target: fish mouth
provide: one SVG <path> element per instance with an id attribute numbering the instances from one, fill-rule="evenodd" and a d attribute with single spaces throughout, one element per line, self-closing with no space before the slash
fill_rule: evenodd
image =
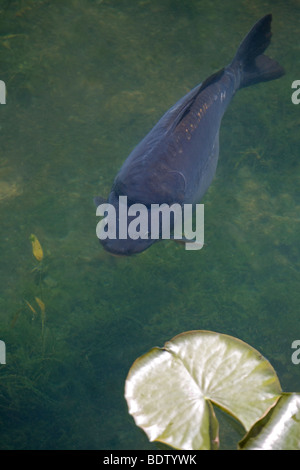
<path id="1" fill-rule="evenodd" d="M 129 239 L 107 239 L 103 240 L 99 240 L 100 244 L 102 245 L 104 249 L 112 255 L 118 257 L 131 256 L 142 252 L 148 249 L 151 245 L 157 241 L 156 239 L 152 240 L 153 239 L 135 239 L 137 240 Z"/>

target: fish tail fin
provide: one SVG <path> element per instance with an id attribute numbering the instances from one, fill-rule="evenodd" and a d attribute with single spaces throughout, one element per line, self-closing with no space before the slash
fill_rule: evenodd
<path id="1" fill-rule="evenodd" d="M 285 72 L 279 63 L 265 55 L 262 53 L 266 50 L 270 43 L 272 34 L 271 29 L 272 15 L 268 14 L 260 19 L 252 28 L 240 45 L 233 61 L 231 65 L 234 69 L 238 68 L 240 75 L 240 83 L 239 88 L 245 87 L 264 81 L 274 80 L 282 76 Z"/>

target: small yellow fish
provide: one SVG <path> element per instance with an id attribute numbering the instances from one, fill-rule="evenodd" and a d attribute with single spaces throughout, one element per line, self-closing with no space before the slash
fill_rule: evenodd
<path id="1" fill-rule="evenodd" d="M 38 261 L 42 261 L 43 259 L 43 250 L 37 237 L 33 234 L 30 235 L 30 240 L 32 244 L 32 248 L 33 254 Z"/>

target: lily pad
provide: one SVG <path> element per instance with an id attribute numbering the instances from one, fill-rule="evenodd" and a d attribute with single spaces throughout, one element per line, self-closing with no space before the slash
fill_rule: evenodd
<path id="1" fill-rule="evenodd" d="M 239 449 L 244 450 L 300 450 L 300 393 L 283 393 L 274 407 L 271 408 L 268 413 L 255 424 L 239 444 Z"/>
<path id="2" fill-rule="evenodd" d="M 213 408 L 214 404 L 235 418 L 243 425 L 246 431 L 274 404 L 281 392 L 280 383 L 274 370 L 270 364 L 260 353 L 244 342 L 230 336 L 209 331 L 196 330 L 177 335 L 162 348 L 155 347 L 135 361 L 129 372 L 125 386 L 125 395 L 130 413 L 138 426 L 144 430 L 150 441 L 160 441 L 178 449 L 192 450 L 217 448 L 219 443 L 218 424 Z"/>

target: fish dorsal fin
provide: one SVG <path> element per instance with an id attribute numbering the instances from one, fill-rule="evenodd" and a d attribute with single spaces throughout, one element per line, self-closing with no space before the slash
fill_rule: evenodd
<path id="1" fill-rule="evenodd" d="M 182 108 L 178 114 L 176 121 L 174 123 L 174 127 L 177 127 L 178 125 L 190 111 L 196 99 L 201 92 L 206 88 L 216 82 L 222 77 L 224 72 L 224 68 L 221 69 L 210 76 L 203 82 L 201 84 L 196 91 L 196 93 L 193 93 L 189 101 L 184 104 L 186 105 L 182 107 Z"/>
<path id="2" fill-rule="evenodd" d="M 171 124 L 170 128 L 173 129 L 177 127 L 177 126 L 188 113 L 189 112 L 197 97 L 198 96 L 201 85 L 199 85 L 196 87 L 188 93 L 183 101 L 178 103 L 179 105 L 175 112 L 176 113 L 172 118 Z"/>
<path id="3" fill-rule="evenodd" d="M 223 68 L 218 71 L 214 73 L 210 76 L 203 82 L 202 82 L 201 86 L 199 90 L 199 93 L 203 91 L 206 88 L 216 82 L 223 76 L 225 68 Z"/>

